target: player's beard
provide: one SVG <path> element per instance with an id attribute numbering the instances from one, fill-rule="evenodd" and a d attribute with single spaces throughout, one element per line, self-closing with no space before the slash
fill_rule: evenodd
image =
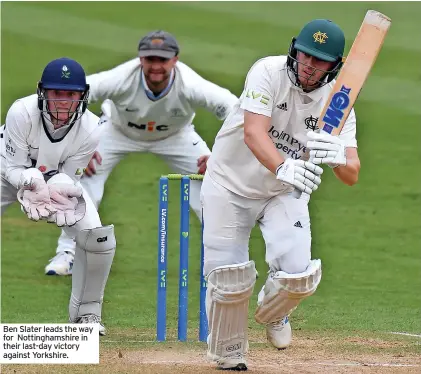
<path id="1" fill-rule="evenodd" d="M 152 86 L 149 88 L 158 87 L 164 83 L 167 83 L 171 73 L 163 70 L 164 71 L 157 72 L 153 72 L 149 71 L 149 72 L 145 74 L 146 79 L 149 86 Z"/>
<path id="2" fill-rule="evenodd" d="M 301 75 L 299 78 L 300 83 L 304 90 L 312 90 L 318 87 L 319 85 L 319 81 L 314 80 L 312 77 L 309 77 Z"/>
<path id="3" fill-rule="evenodd" d="M 318 68 L 311 65 L 300 62 L 297 59 L 296 64 L 296 74 L 300 84 L 304 91 L 310 92 L 324 85 L 326 80 L 327 74 L 331 71 Z"/>
<path id="4" fill-rule="evenodd" d="M 324 74 L 323 74 L 321 70 L 315 69 L 314 68 L 311 72 L 311 69 L 307 69 L 304 67 L 299 67 L 298 70 L 298 78 L 300 83 L 304 90 L 309 91 L 313 90 L 319 87 L 322 78 Z"/>

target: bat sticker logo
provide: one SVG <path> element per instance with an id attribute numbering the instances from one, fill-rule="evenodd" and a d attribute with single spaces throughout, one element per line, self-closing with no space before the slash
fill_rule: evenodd
<path id="1" fill-rule="evenodd" d="M 341 89 L 333 95 L 328 108 L 322 120 L 323 124 L 323 131 L 331 134 L 334 128 L 338 128 L 344 114 L 344 112 L 348 107 L 350 103 L 350 99 L 349 94 L 351 92 L 351 88 L 347 88 L 346 86 L 342 85 Z"/>

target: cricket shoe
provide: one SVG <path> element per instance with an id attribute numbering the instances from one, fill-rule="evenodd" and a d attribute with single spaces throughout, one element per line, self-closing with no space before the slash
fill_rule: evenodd
<path id="1" fill-rule="evenodd" d="M 48 275 L 72 275 L 72 269 L 74 261 L 74 255 L 70 252 L 64 251 L 66 252 L 59 252 L 51 259 L 49 263 L 45 268 L 45 274 Z"/>
<path id="2" fill-rule="evenodd" d="M 104 326 L 101 321 L 101 319 L 99 316 L 92 314 L 88 314 L 78 317 L 75 321 L 75 323 L 84 324 L 99 324 L 99 335 L 101 336 L 105 336 L 106 334 L 106 330 Z"/>
<path id="3" fill-rule="evenodd" d="M 217 368 L 220 370 L 243 371 L 247 371 L 247 364 L 243 354 L 239 353 L 236 354 L 231 356 L 224 357 L 217 360 Z"/>
<path id="4" fill-rule="evenodd" d="M 279 321 L 273 322 L 266 325 L 266 329 L 267 337 L 268 341 L 276 348 L 281 349 L 285 349 L 290 345 L 292 338 L 292 331 L 288 315 Z"/>

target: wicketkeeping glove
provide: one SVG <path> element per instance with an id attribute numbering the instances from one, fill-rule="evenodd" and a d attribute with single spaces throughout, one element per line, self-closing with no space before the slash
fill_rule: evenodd
<path id="1" fill-rule="evenodd" d="M 48 220 L 49 223 L 56 223 L 58 227 L 67 226 L 73 226 L 85 216 L 86 208 L 86 203 L 83 197 L 83 191 L 81 187 L 69 184 L 62 183 L 48 184 L 49 192 L 52 204 L 56 211 Z"/>
<path id="2" fill-rule="evenodd" d="M 56 210 L 51 203 L 48 186 L 44 180 L 32 177 L 28 178 L 29 179 L 22 178 L 19 185 L 20 187 L 17 193 L 17 198 L 28 218 L 35 221 L 39 221 L 41 219 L 50 217 Z"/>

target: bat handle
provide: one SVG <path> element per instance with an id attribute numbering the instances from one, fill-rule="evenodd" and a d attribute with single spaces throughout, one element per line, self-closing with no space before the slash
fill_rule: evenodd
<path id="1" fill-rule="evenodd" d="M 302 191 L 298 190 L 299 189 L 294 189 L 292 193 L 292 196 L 297 199 L 299 199 L 301 197 Z"/>

